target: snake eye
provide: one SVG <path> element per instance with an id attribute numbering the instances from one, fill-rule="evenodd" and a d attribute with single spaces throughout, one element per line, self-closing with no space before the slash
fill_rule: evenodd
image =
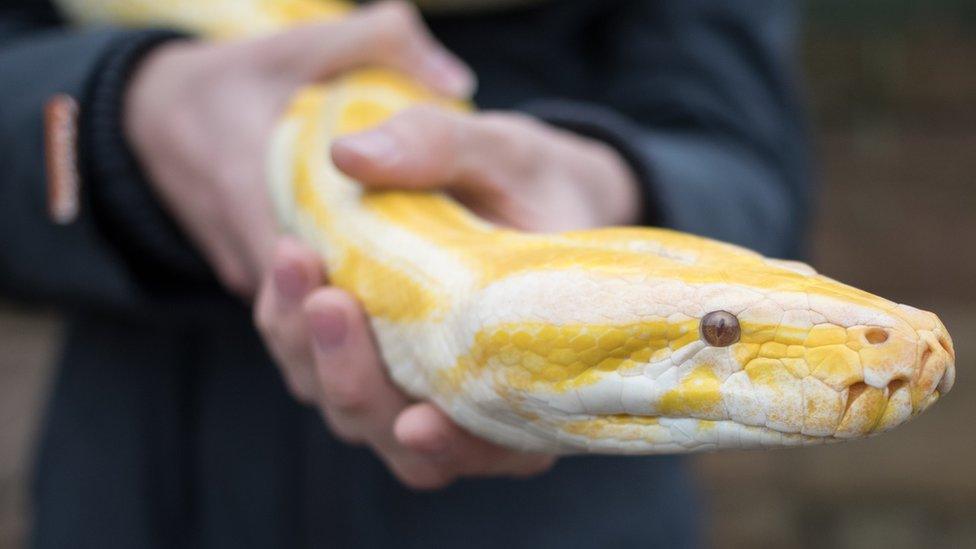
<path id="1" fill-rule="evenodd" d="M 719 310 L 711 312 L 707 314 L 701 319 L 700 326 L 700 333 L 703 340 L 711 346 L 720 347 L 725 347 L 731 345 L 739 340 L 740 336 L 740 326 L 736 316 L 728 312 Z"/>

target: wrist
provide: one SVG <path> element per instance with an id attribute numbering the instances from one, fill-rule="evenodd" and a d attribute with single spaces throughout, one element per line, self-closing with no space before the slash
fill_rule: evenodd
<path id="1" fill-rule="evenodd" d="M 124 136 L 124 106 L 126 91 L 132 75 L 146 55 L 165 44 L 184 36 L 175 32 L 162 30 L 124 32 L 105 56 L 93 78 L 90 95 L 82 107 L 80 134 L 83 161 L 94 213 L 104 234 L 133 265 L 136 270 L 157 273 L 163 268 L 167 272 L 197 278 L 206 271 L 198 256 L 185 242 L 148 187 L 132 146 Z"/>
<path id="2" fill-rule="evenodd" d="M 160 125 L 178 113 L 169 112 L 165 105 L 160 104 L 161 98 L 167 97 L 183 84 L 174 72 L 172 59 L 187 47 L 187 41 L 175 40 L 157 46 L 143 55 L 138 64 L 134 66 L 125 88 L 121 103 L 122 134 L 132 151 L 143 166 L 150 164 L 155 155 L 153 147 L 153 143 L 158 141 Z"/>

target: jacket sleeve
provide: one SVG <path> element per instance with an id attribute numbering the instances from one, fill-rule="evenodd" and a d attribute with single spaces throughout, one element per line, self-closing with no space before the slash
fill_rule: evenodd
<path id="1" fill-rule="evenodd" d="M 131 158 L 118 127 L 121 95 L 128 70 L 145 51 L 174 34 L 160 30 L 130 31 L 115 29 L 78 30 L 65 27 L 47 2 L 14 1 L 0 4 L 0 239 L 0 290 L 7 296 L 58 305 L 117 309 L 137 306 L 166 285 L 173 272 L 198 281 L 206 277 L 205 267 L 158 206 Z M 79 213 L 72 222 L 59 226 L 47 217 L 43 110 L 47 101 L 55 94 L 69 94 L 79 103 Z"/>
<path id="2" fill-rule="evenodd" d="M 590 104 L 564 100 L 539 100 L 527 106 L 527 110 L 558 125 L 611 142 L 631 164 L 642 183 L 645 199 L 645 222 L 721 239 L 777 256 L 799 255 L 807 214 L 809 178 L 803 111 L 797 102 L 793 55 L 797 21 L 793 4 L 785 0 L 751 0 L 733 3 L 722 0 L 684 0 L 671 2 L 628 1 L 598 25 L 600 30 L 579 39 L 605 44 Z"/>

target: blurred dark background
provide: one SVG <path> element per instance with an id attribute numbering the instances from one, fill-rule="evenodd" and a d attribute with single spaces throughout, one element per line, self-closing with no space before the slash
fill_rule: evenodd
<path id="1" fill-rule="evenodd" d="M 803 54 L 813 126 L 813 142 L 818 160 L 819 204 L 811 240 L 811 263 L 821 272 L 897 301 L 938 312 L 950 330 L 957 350 L 958 383 L 952 393 L 921 418 L 883 437 L 844 445 L 787 451 L 721 453 L 694 457 L 700 487 L 711 510 L 710 538 L 716 547 L 976 547 L 976 379 L 976 245 L 969 240 L 976 237 L 976 3 L 971 0 L 814 0 L 807 7 Z M 33 444 L 57 346 L 59 326 L 57 317 L 0 304 L 0 548 L 20 546 L 28 524 L 25 493 Z"/>

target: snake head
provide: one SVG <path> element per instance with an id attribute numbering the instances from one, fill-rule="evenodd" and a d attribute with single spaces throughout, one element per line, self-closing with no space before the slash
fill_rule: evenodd
<path id="1" fill-rule="evenodd" d="M 740 310 L 735 317 L 741 336 L 726 348 L 713 345 L 703 336 L 698 352 L 687 360 L 686 369 L 728 372 L 716 388 L 720 404 L 706 418 L 766 429 L 783 435 L 782 444 L 823 442 L 862 437 L 891 429 L 923 411 L 952 388 L 955 375 L 953 345 L 943 324 L 934 314 L 883 300 L 819 276 L 804 292 L 781 291 L 766 293 L 763 298 Z M 673 411 L 696 415 L 694 375 L 682 378 L 675 388 Z"/>
<path id="2" fill-rule="evenodd" d="M 819 275 L 803 264 L 766 259 L 749 251 L 681 265 L 660 262 L 652 274 L 627 266 L 625 255 L 601 268 L 569 268 L 521 273 L 488 286 L 479 298 L 481 315 L 468 352 L 452 370 L 454 383 L 466 383 L 463 402 L 453 404 L 456 414 L 472 429 L 507 445 L 552 452 L 662 453 L 725 448 L 797 446 L 858 438 L 889 430 L 928 408 L 951 388 L 955 377 L 953 344 L 943 324 L 934 314 L 889 301 Z"/>

